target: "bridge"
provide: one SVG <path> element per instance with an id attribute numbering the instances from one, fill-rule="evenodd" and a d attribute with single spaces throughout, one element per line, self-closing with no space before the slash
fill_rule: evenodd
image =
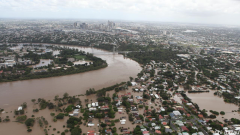
<path id="1" fill-rule="evenodd" d="M 111 52 L 94 52 L 93 46 L 91 46 L 92 48 L 92 53 L 91 51 L 92 54 L 101 55 L 110 55 L 119 54 L 120 53 L 125 55 L 132 52 L 146 52 L 144 51 L 139 50 L 141 51 L 119 51 L 117 50 L 118 46 L 119 45 L 113 44 L 112 43 L 113 49 L 113 51 Z"/>
<path id="2" fill-rule="evenodd" d="M 127 55 L 128 53 L 135 52 L 146 52 L 144 51 L 122 51 L 108 52 L 94 52 L 93 49 L 91 53 L 95 55 L 109 55 L 122 54 Z"/>

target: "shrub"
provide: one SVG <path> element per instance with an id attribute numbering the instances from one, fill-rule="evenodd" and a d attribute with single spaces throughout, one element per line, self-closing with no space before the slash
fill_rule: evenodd
<path id="1" fill-rule="evenodd" d="M 70 105 L 64 110 L 67 112 L 71 112 L 73 109 L 74 105 Z"/>
<path id="2" fill-rule="evenodd" d="M 225 115 L 225 112 L 223 111 L 220 112 L 221 115 Z"/>
<path id="3" fill-rule="evenodd" d="M 33 112 L 38 112 L 40 110 L 36 109 L 33 109 Z"/>
<path id="4" fill-rule="evenodd" d="M 101 127 L 105 127 L 108 126 L 104 123 L 101 123 L 100 125 Z"/>
<path id="5" fill-rule="evenodd" d="M 212 118 L 216 118 L 216 116 L 211 114 L 209 117 Z"/>
<path id="6" fill-rule="evenodd" d="M 26 130 L 29 132 L 30 132 L 33 130 L 31 129 Z"/>
<path id="7" fill-rule="evenodd" d="M 35 121 L 33 118 L 29 118 L 25 121 L 25 125 L 28 126 L 33 126 Z"/>
<path id="8" fill-rule="evenodd" d="M 15 119 L 20 122 L 21 122 L 26 120 L 27 116 L 25 115 L 23 116 L 19 116 Z"/>
<path id="9" fill-rule="evenodd" d="M 64 117 L 64 113 L 59 113 L 56 117 L 56 119 L 63 119 Z"/>
<path id="10" fill-rule="evenodd" d="M 58 120 L 55 118 L 52 120 L 55 122 Z"/>

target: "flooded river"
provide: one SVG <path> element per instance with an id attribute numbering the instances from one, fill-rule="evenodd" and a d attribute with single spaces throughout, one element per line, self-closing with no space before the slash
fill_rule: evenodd
<path id="1" fill-rule="evenodd" d="M 141 68 L 139 64 L 131 59 L 125 58 L 121 55 L 117 54 L 112 54 L 106 51 L 98 49 L 79 47 L 73 47 L 90 53 L 94 52 L 94 55 L 103 59 L 108 63 L 108 67 L 98 70 L 75 74 L 55 77 L 38 79 L 19 81 L 3 83 L 0 83 L 0 108 L 6 108 L 15 105 L 13 106 L 19 105 L 25 102 L 31 101 L 31 99 L 44 98 L 48 99 L 52 99 L 53 96 L 57 95 L 62 96 L 66 91 L 71 95 L 85 94 L 85 91 L 90 88 L 95 88 L 96 90 L 101 88 L 110 86 L 114 84 L 119 83 L 123 81 L 128 81 L 130 76 L 135 77 L 140 72 Z"/>

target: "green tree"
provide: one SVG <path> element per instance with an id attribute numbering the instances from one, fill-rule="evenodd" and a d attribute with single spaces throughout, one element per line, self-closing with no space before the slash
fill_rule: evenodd
<path id="1" fill-rule="evenodd" d="M 63 99 L 68 98 L 69 94 L 68 93 L 64 93 L 63 98 L 65 98 Z"/>
<path id="2" fill-rule="evenodd" d="M 225 115 L 225 112 L 223 111 L 220 112 L 221 115 Z"/>
<path id="3" fill-rule="evenodd" d="M 59 113 L 56 117 L 56 119 L 63 119 L 64 117 L 64 113 Z"/>
<path id="4" fill-rule="evenodd" d="M 76 127 L 75 126 L 73 130 L 72 128 L 71 135 L 80 135 L 81 131 L 82 132 L 80 128 Z"/>
<path id="5" fill-rule="evenodd" d="M 34 99 L 30 100 L 34 103 L 35 103 L 36 99 Z"/>
<path id="6" fill-rule="evenodd" d="M 116 133 L 117 129 L 115 126 L 112 130 L 112 133 Z"/>
<path id="7" fill-rule="evenodd" d="M 114 118 L 115 117 L 115 113 L 112 108 L 109 113 L 109 118 Z"/>
<path id="8" fill-rule="evenodd" d="M 25 125 L 28 126 L 33 126 L 35 121 L 33 118 L 29 118 L 25 121 Z"/>

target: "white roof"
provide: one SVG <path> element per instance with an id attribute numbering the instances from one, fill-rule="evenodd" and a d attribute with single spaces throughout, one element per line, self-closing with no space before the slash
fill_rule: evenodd
<path id="1" fill-rule="evenodd" d="M 120 122 L 123 126 L 125 123 L 125 121 Z"/>
<path id="2" fill-rule="evenodd" d="M 161 111 L 165 111 L 166 110 L 162 107 L 161 106 Z"/>
<path id="3" fill-rule="evenodd" d="M 229 129 L 227 127 L 223 127 L 224 131 L 225 130 Z"/>
<path id="4" fill-rule="evenodd" d="M 173 111 L 174 115 L 177 115 L 175 116 L 180 115 L 181 117 L 181 113 L 178 111 Z"/>
<path id="5" fill-rule="evenodd" d="M 78 112 L 80 110 L 78 109 L 74 109 L 73 113 L 74 112 Z"/>
<path id="6" fill-rule="evenodd" d="M 92 123 L 88 123 L 88 126 L 94 126 L 94 124 Z"/>
<path id="7" fill-rule="evenodd" d="M 18 112 L 20 110 L 22 110 L 22 106 L 19 106 L 18 108 Z"/>
<path id="8" fill-rule="evenodd" d="M 156 126 L 156 124 L 155 123 L 151 123 L 152 126 Z"/>
<path id="9" fill-rule="evenodd" d="M 132 82 L 130 83 L 134 86 L 138 84 L 136 82 Z"/>
<path id="10" fill-rule="evenodd" d="M 82 106 L 78 105 L 75 107 L 79 108 Z"/>
<path id="11" fill-rule="evenodd" d="M 235 127 L 235 130 L 239 130 L 240 132 L 240 127 Z"/>

